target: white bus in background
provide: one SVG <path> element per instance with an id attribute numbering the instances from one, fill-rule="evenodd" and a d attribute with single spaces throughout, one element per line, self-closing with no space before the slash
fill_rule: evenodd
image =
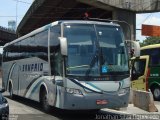
<path id="1" fill-rule="evenodd" d="M 5 45 L 3 51 L 3 59 L 2 68 L 3 72 L 2 83 L 4 88 L 9 91 L 11 98 L 15 95 L 23 97 L 43 103 L 42 104 L 44 110 L 48 111 L 51 105 L 60 109 L 77 110 L 111 108 L 119 108 L 128 106 L 128 102 L 130 87 L 130 75 L 128 65 L 128 58 L 125 41 L 123 35 L 121 28 L 118 24 L 96 21 L 84 21 L 80 20 L 74 21 L 57 21 L 36 30 Z"/>

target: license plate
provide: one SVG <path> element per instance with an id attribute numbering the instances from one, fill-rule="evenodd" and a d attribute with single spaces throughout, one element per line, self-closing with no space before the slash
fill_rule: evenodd
<path id="1" fill-rule="evenodd" d="M 108 103 L 107 100 L 97 100 L 96 103 L 98 105 L 104 105 Z"/>

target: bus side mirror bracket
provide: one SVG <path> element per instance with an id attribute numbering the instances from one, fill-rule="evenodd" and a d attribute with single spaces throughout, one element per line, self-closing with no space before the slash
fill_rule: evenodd
<path id="1" fill-rule="evenodd" d="M 136 57 L 140 57 L 140 46 L 139 42 L 131 40 L 126 40 L 126 43 L 130 43 L 131 45 L 131 52 L 130 50 L 131 54 L 131 57 L 134 57 L 132 56 Z"/>
<path id="2" fill-rule="evenodd" d="M 59 37 L 60 42 L 60 46 L 61 54 L 65 56 L 69 55 L 68 54 L 68 49 L 67 42 L 67 38 L 63 37 Z"/>

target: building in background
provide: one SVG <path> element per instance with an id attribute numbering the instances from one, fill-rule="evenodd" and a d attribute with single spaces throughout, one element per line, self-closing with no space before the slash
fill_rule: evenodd
<path id="1" fill-rule="evenodd" d="M 15 20 L 12 20 L 8 21 L 8 29 L 16 31 L 16 21 Z"/>

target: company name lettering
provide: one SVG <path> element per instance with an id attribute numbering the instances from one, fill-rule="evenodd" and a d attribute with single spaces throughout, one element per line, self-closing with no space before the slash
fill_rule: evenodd
<path id="1" fill-rule="evenodd" d="M 32 71 L 43 71 L 43 63 L 37 63 L 33 64 L 26 64 L 22 66 L 22 72 L 26 72 L 29 71 L 27 72 Z"/>

